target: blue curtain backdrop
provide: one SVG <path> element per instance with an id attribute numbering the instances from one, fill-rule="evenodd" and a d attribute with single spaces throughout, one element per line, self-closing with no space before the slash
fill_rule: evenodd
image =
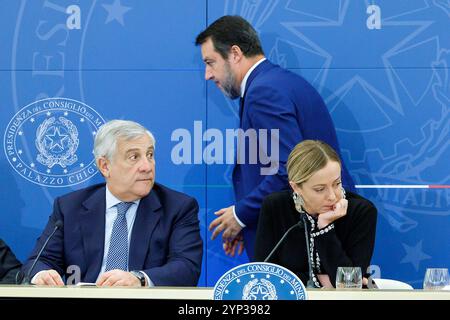
<path id="1" fill-rule="evenodd" d="M 225 14 L 238 14 L 249 20 L 259 33 L 267 56 L 270 60 L 301 75 L 310 81 L 324 98 L 335 123 L 344 159 L 361 193 L 377 205 L 379 212 L 375 252 L 372 262 L 376 273 L 382 277 L 403 280 L 420 289 L 426 267 L 450 267 L 450 189 L 444 187 L 450 185 L 450 83 L 449 74 L 450 52 L 450 8 L 445 0 L 385 0 L 381 1 L 345 0 L 296 1 L 292 0 L 164 0 L 148 1 L 126 0 L 50 0 L 44 1 L 0 0 L 0 129 L 3 136 L 0 158 L 0 237 L 9 243 L 20 259 L 25 259 L 46 223 L 56 196 L 102 181 L 92 164 L 92 143 L 96 128 L 109 119 L 128 119 L 140 122 L 153 132 L 157 140 L 156 155 L 157 181 L 194 197 L 199 201 L 201 227 L 205 248 L 200 286 L 211 286 L 227 270 L 248 260 L 245 256 L 230 258 L 223 255 L 220 241 L 211 241 L 207 227 L 214 218 L 213 211 L 233 204 L 231 180 L 232 165 L 226 162 L 225 130 L 238 126 L 237 103 L 226 99 L 216 87 L 204 81 L 204 69 L 199 48 L 194 45 L 195 36 L 214 20 Z M 47 144 L 41 130 L 52 128 L 52 117 L 66 132 L 53 132 L 51 143 L 58 148 L 65 136 L 80 142 L 64 155 L 60 145 L 60 158 L 45 153 Z M 223 134 L 222 162 L 211 164 L 207 153 L 203 153 L 209 142 L 202 137 L 207 129 L 216 129 Z M 181 155 L 176 148 L 182 139 L 190 148 Z M 43 99 L 61 96 L 64 107 Z M 397 185 L 393 189 L 382 185 Z"/>

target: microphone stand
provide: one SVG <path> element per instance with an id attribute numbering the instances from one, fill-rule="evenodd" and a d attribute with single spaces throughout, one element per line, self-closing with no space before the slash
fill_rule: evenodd
<path id="1" fill-rule="evenodd" d="M 292 226 L 287 230 L 279 241 L 269 254 L 264 260 L 264 262 L 268 262 L 273 255 L 281 244 L 282 244 L 284 240 L 290 232 L 294 229 L 298 227 L 301 227 L 302 223 L 301 219 L 300 221 Z"/>
<path id="2" fill-rule="evenodd" d="M 55 233 L 62 225 L 62 221 L 58 220 L 55 224 L 55 226 L 52 232 L 47 238 L 44 244 L 41 248 L 28 272 L 24 278 L 22 282 L 22 284 L 28 285 L 32 283 L 30 277 L 33 270 L 43 251 L 47 245 L 47 244 L 52 237 Z M 16 282 L 18 279 L 18 274 L 16 274 Z"/>

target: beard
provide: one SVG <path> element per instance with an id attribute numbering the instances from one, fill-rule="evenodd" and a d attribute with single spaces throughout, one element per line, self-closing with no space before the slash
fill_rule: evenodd
<path id="1" fill-rule="evenodd" d="M 237 81 L 234 75 L 231 70 L 229 63 L 225 63 L 225 78 L 222 84 L 221 85 L 221 89 L 224 94 L 231 99 L 235 99 L 239 97 L 240 97 L 241 92 L 239 86 L 236 86 Z"/>

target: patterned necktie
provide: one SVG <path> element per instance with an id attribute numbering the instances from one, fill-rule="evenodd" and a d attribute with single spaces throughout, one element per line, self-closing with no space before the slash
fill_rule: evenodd
<path id="1" fill-rule="evenodd" d="M 116 269 L 127 271 L 128 267 L 128 230 L 127 226 L 126 213 L 133 202 L 121 202 L 116 205 L 117 209 L 117 217 L 114 222 L 110 242 L 109 249 L 106 262 L 105 271 Z"/>

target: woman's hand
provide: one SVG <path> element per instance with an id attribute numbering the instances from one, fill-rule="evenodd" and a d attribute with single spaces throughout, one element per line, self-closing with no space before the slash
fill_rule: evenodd
<path id="1" fill-rule="evenodd" d="M 348 199 L 343 198 L 337 202 L 333 207 L 333 210 L 319 215 L 318 220 L 318 225 L 319 229 L 321 229 L 327 226 L 327 225 L 344 216 L 347 214 L 348 203 Z"/>

